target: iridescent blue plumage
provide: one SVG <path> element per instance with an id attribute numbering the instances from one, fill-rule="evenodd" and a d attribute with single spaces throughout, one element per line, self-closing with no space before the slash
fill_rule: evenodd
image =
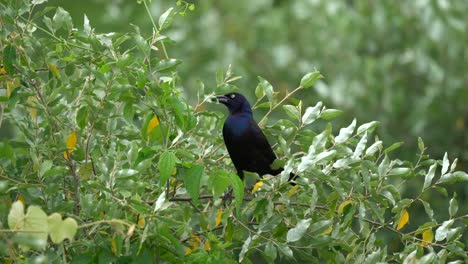
<path id="1" fill-rule="evenodd" d="M 283 171 L 283 168 L 276 169 L 272 169 L 271 166 L 276 157 L 267 139 L 253 118 L 251 107 L 245 97 L 238 93 L 232 93 L 217 97 L 218 101 L 227 106 L 229 110 L 229 115 L 226 120 L 223 127 L 223 138 L 231 159 L 237 170 L 239 177 L 243 178 L 243 171 L 255 172 L 261 175 L 269 174 L 276 175 Z M 293 173 L 290 178 L 294 177 Z"/>

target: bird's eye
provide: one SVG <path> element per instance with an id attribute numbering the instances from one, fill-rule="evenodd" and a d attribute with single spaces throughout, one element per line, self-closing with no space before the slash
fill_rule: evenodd
<path id="1" fill-rule="evenodd" d="M 234 99 L 236 95 L 234 94 L 232 94 L 230 95 L 231 99 Z"/>

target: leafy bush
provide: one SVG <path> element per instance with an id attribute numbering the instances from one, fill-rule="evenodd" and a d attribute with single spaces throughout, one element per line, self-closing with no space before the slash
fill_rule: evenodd
<path id="1" fill-rule="evenodd" d="M 259 122 L 275 144 L 275 150 L 284 162 L 285 170 L 281 176 L 259 179 L 250 174 L 253 187 L 244 189 L 244 184 L 234 173 L 220 136 L 225 113 L 207 109 L 213 95 L 236 88 L 233 83 L 240 78 L 230 69 L 216 72 L 216 88 L 205 87 L 202 81 L 198 82 L 196 104 L 192 107 L 184 97 L 183 77 L 178 70 L 181 60 L 168 56 L 167 43 L 172 42 L 162 34 L 180 14 L 194 8 L 186 2 L 167 10 L 154 22 L 147 1 L 141 1 L 155 30 L 151 36 L 143 36 L 137 26 L 130 33 L 96 33 L 85 16 L 83 26 L 75 27 L 69 13 L 62 8 L 40 7 L 41 1 L 1 4 L 2 28 L 2 125 L 11 125 L 15 134 L 0 143 L 1 254 L 4 261 L 72 262 L 207 262 L 317 262 L 321 261 L 373 263 L 384 261 L 432 263 L 468 259 L 462 239 L 466 231 L 466 215 L 459 215 L 456 194 L 448 202 L 448 217 L 431 209 L 430 195 L 438 192 L 447 195 L 446 185 L 468 181 L 468 174 L 455 170 L 457 161 L 429 159 L 423 141 L 419 139 L 418 161 L 414 163 L 390 158 L 389 153 L 399 147 L 400 143 L 389 145 L 373 134 L 378 121 L 358 125 L 356 120 L 335 132 L 330 121 L 343 112 L 327 108 L 320 102 L 308 107 L 296 95 L 311 88 L 321 76 L 317 70 L 306 74 L 293 91 L 279 93 L 266 79 L 260 78 L 255 94 L 257 98 L 254 109 L 268 109 Z M 400 186 L 414 179 L 420 181 L 422 186 L 415 197 L 400 197 Z M 413 208 L 423 205 L 427 216 L 424 223 L 411 223 Z M 290 170 L 301 176 L 293 188 L 287 183 Z M 221 196 L 229 188 L 233 189 L 234 201 L 222 201 Z M 276 112 L 288 115 L 267 126 L 269 117 Z"/>

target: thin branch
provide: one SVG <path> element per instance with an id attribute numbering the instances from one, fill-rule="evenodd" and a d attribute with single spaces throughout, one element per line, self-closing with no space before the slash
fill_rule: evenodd
<path id="1" fill-rule="evenodd" d="M 76 172 L 76 167 L 71 156 L 71 154 L 67 148 L 66 152 L 67 158 L 67 165 L 69 168 L 73 177 L 74 183 L 74 193 L 73 197 L 75 202 L 75 215 L 79 215 L 81 209 L 81 205 L 79 195 L 79 187 L 80 181 L 78 176 Z"/>

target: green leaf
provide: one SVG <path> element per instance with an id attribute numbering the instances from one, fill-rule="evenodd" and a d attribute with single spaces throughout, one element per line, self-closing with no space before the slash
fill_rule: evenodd
<path id="1" fill-rule="evenodd" d="M 136 170 L 140 172 L 142 172 L 146 170 L 151 167 L 151 166 L 153 163 L 153 158 L 150 158 L 140 161 L 136 167 Z"/>
<path id="2" fill-rule="evenodd" d="M 324 109 L 320 114 L 320 118 L 326 120 L 330 120 L 343 114 L 343 111 L 335 109 Z"/>
<path id="3" fill-rule="evenodd" d="M 399 142 L 395 143 L 390 146 L 383 151 L 386 153 L 386 154 L 398 148 L 402 145 L 403 145 L 404 142 Z"/>
<path id="4" fill-rule="evenodd" d="M 55 14 L 53 18 L 53 22 L 56 30 L 61 29 L 59 28 L 65 27 L 66 30 L 71 30 L 73 26 L 71 17 L 69 13 L 61 7 L 58 7 Z"/>
<path id="5" fill-rule="evenodd" d="M 319 234 L 321 233 L 331 226 L 333 222 L 331 221 L 333 220 L 324 220 L 317 222 L 311 225 L 310 230 L 309 232 L 313 234 Z"/>
<path id="6" fill-rule="evenodd" d="M 457 166 L 458 160 L 458 158 L 455 158 L 450 167 L 450 172 L 454 172 Z"/>
<path id="7" fill-rule="evenodd" d="M 265 87 L 261 85 L 257 85 L 256 89 L 255 90 L 255 94 L 257 99 L 259 99 L 263 97 L 264 95 L 265 97 Z"/>
<path id="8" fill-rule="evenodd" d="M 306 89 L 314 85 L 317 80 L 324 77 L 318 71 L 314 71 L 314 72 L 307 73 L 307 74 L 303 76 L 299 85 Z"/>
<path id="9" fill-rule="evenodd" d="M 76 120 L 78 127 L 80 127 L 82 129 L 86 126 L 88 114 L 88 109 L 86 106 L 82 106 L 78 111 L 76 116 Z"/>
<path id="10" fill-rule="evenodd" d="M 294 106 L 292 105 L 284 105 L 282 106 L 288 116 L 293 119 L 298 120 L 299 120 L 300 116 L 299 110 Z"/>
<path id="11" fill-rule="evenodd" d="M 326 162 L 330 160 L 336 155 L 337 151 L 333 149 L 333 150 L 322 152 L 317 155 L 312 161 L 312 163 L 316 163 L 317 164 Z"/>
<path id="12" fill-rule="evenodd" d="M 173 11 L 173 7 L 171 7 L 162 14 L 159 18 L 158 22 L 159 28 L 158 30 L 161 31 L 169 27 L 172 22 L 175 13 L 171 11 Z"/>
<path id="13" fill-rule="evenodd" d="M 241 179 L 235 174 L 228 174 L 231 185 L 233 188 L 233 190 L 235 198 L 235 202 L 237 213 L 239 213 L 242 205 L 244 194 L 244 185 Z"/>
<path id="14" fill-rule="evenodd" d="M 423 186 L 423 191 L 429 187 L 430 187 L 437 167 L 437 163 L 433 163 L 435 164 L 431 165 L 425 177 L 424 183 Z"/>
<path id="15" fill-rule="evenodd" d="M 182 63 L 182 61 L 177 59 L 166 59 L 159 61 L 155 66 L 155 70 L 162 73 L 171 72 L 175 70 L 178 65 Z"/>
<path id="16" fill-rule="evenodd" d="M 354 157 L 360 157 L 366 146 L 367 142 L 367 130 L 363 136 L 362 136 L 360 140 L 356 146 L 355 150 L 353 154 Z"/>
<path id="17" fill-rule="evenodd" d="M 115 178 L 127 178 L 135 175 L 138 174 L 138 171 L 133 169 L 122 169 L 118 171 L 117 172 L 115 176 L 117 177 Z"/>
<path id="18" fill-rule="evenodd" d="M 451 218 L 455 216 L 458 211 L 458 203 L 456 199 L 457 196 L 455 192 L 452 198 L 449 203 L 449 213 Z"/>
<path id="19" fill-rule="evenodd" d="M 166 201 L 166 193 L 165 191 L 161 193 L 155 203 L 154 209 L 154 213 L 155 212 L 166 209 L 167 208 L 171 205 L 171 203 Z"/>
<path id="20" fill-rule="evenodd" d="M 48 225 L 48 230 L 50 237 L 53 242 L 57 244 L 61 242 L 66 239 L 72 240 L 76 233 L 78 228 L 77 221 L 72 218 L 68 218 L 62 221 L 62 217 L 59 213 L 54 213 L 47 218 Z"/>
<path id="21" fill-rule="evenodd" d="M 442 225 L 436 229 L 435 239 L 436 241 L 440 241 L 444 240 L 447 236 L 447 234 L 450 228 L 454 222 L 454 220 L 452 219 L 450 220 L 444 221 Z"/>
<path id="22" fill-rule="evenodd" d="M 191 197 L 194 204 L 197 205 L 199 201 L 199 196 L 201 181 L 204 169 L 203 165 L 197 164 L 196 164 L 191 167 L 187 169 L 183 179 L 186 188 Z"/>
<path id="23" fill-rule="evenodd" d="M 40 165 L 38 173 L 39 178 L 42 178 L 45 173 L 50 169 L 51 169 L 53 164 L 51 160 L 44 160 Z"/>
<path id="24" fill-rule="evenodd" d="M 436 254 L 434 252 L 430 252 L 419 259 L 417 261 L 418 264 L 426 264 L 426 263 L 430 264 L 435 263 Z"/>
<path id="25" fill-rule="evenodd" d="M 421 153 L 424 152 L 425 148 L 424 142 L 423 141 L 421 137 L 418 137 L 418 147 Z"/>
<path id="26" fill-rule="evenodd" d="M 175 167 L 176 162 L 176 158 L 175 154 L 171 151 L 165 151 L 160 157 L 158 164 L 159 171 L 160 173 L 160 184 L 164 186 L 172 174 L 173 171 Z"/>
<path id="27" fill-rule="evenodd" d="M 357 134 L 360 134 L 366 131 L 372 132 L 378 125 L 379 127 L 380 122 L 374 121 L 360 125 L 357 130 Z"/>
<path id="28" fill-rule="evenodd" d="M 302 238 L 310 225 L 312 220 L 311 218 L 307 218 L 309 219 L 304 219 L 299 221 L 296 226 L 288 231 L 287 236 L 287 241 L 290 242 L 295 242 Z"/>
<path id="29" fill-rule="evenodd" d="M 127 102 L 124 107 L 123 110 L 123 116 L 127 122 L 129 124 L 133 124 L 133 120 L 135 113 L 135 109 L 133 103 L 129 102 Z"/>
<path id="30" fill-rule="evenodd" d="M 290 247 L 289 247 L 285 244 L 278 244 L 278 247 L 282 253 L 286 256 L 291 258 L 292 256 L 293 258 L 293 252 Z"/>
<path id="31" fill-rule="evenodd" d="M 424 209 L 426 213 L 432 221 L 433 219 L 434 221 L 434 213 L 429 203 L 423 200 L 420 200 L 424 207 Z"/>
<path id="32" fill-rule="evenodd" d="M 227 189 L 230 184 L 230 179 L 227 173 L 223 170 L 224 171 L 220 171 L 214 176 L 210 177 L 213 189 L 213 194 L 215 199 L 221 196 Z"/>
<path id="33" fill-rule="evenodd" d="M 16 62 L 16 50 L 14 46 L 8 45 L 4 48 L 3 53 L 3 63 L 6 71 L 10 74 L 14 73 L 14 68 L 13 66 Z"/>
<path id="34" fill-rule="evenodd" d="M 271 262 L 275 262 L 274 261 L 277 257 L 277 252 L 276 248 L 273 243 L 269 242 L 268 242 L 265 247 L 264 254 L 269 258 L 267 259 Z"/>
<path id="35" fill-rule="evenodd" d="M 224 72 L 222 68 L 218 68 L 216 72 L 216 82 L 218 87 L 222 85 L 224 82 Z"/>
<path id="36" fill-rule="evenodd" d="M 385 156 L 381 163 L 379 164 L 378 171 L 379 176 L 382 177 L 386 176 L 389 168 L 390 166 L 390 160 L 386 154 Z"/>
<path id="37" fill-rule="evenodd" d="M 448 173 L 444 175 L 440 178 L 440 182 L 443 183 L 452 183 L 460 181 L 468 181 L 468 175 L 466 172 L 460 171 L 455 171 L 457 172 L 449 173 Z"/>
<path id="38" fill-rule="evenodd" d="M 409 174 L 410 174 L 411 170 L 410 168 L 404 167 L 395 167 L 397 168 L 393 168 L 389 171 L 387 176 L 394 176 L 403 177 Z"/>
<path id="39" fill-rule="evenodd" d="M 450 164 L 448 157 L 448 155 L 446 151 L 443 158 L 443 160 L 441 174 L 442 175 L 446 174 L 448 171 Z"/>
<path id="40" fill-rule="evenodd" d="M 90 23 L 90 22 L 86 14 L 84 14 L 84 17 L 83 22 L 84 20 L 83 26 L 84 32 L 88 35 L 90 35 L 92 33 L 92 29 Z"/>
<path id="41" fill-rule="evenodd" d="M 366 150 L 365 155 L 367 156 L 371 156 L 375 154 L 379 149 L 382 145 L 382 141 L 377 141 L 375 142 Z"/>
<path id="42" fill-rule="evenodd" d="M 17 201 L 12 204 L 8 217 L 8 225 L 10 229 L 15 230 L 22 230 L 24 226 L 24 221 L 23 223 L 24 215 L 24 206 L 22 202 L 21 201 Z"/>
<path id="43" fill-rule="evenodd" d="M 353 119 L 352 123 L 347 127 L 343 128 L 341 128 L 339 133 L 337 137 L 335 137 L 335 140 L 336 144 L 340 144 L 346 141 L 351 136 L 354 131 L 356 124 L 356 119 Z"/>
<path id="44" fill-rule="evenodd" d="M 139 145 L 135 142 L 132 142 L 130 145 L 130 147 L 127 154 L 127 158 L 129 163 L 133 168 L 133 166 L 138 156 L 139 149 Z"/>
<path id="45" fill-rule="evenodd" d="M 241 252 L 239 254 L 239 262 L 240 264 L 243 260 L 245 255 L 248 251 L 250 247 L 250 245 L 253 239 L 250 235 L 244 242 L 242 246 Z"/>
<path id="46" fill-rule="evenodd" d="M 305 111 L 304 115 L 302 117 L 302 123 L 305 125 L 309 124 L 315 121 L 318 117 L 320 113 L 321 107 L 322 109 L 322 102 L 318 102 L 314 107 L 308 107 Z"/>
<path id="47" fill-rule="evenodd" d="M 274 92 L 273 87 L 267 80 L 259 76 L 258 77 L 259 81 L 258 86 L 262 86 L 262 88 L 266 95 L 269 101 L 270 105 L 272 105 L 273 101 L 273 96 Z"/>
<path id="48" fill-rule="evenodd" d="M 26 215 L 22 215 L 20 211 L 23 207 L 22 203 L 18 201 L 13 204 L 13 205 L 8 218 L 10 228 L 20 231 L 20 232 L 16 234 L 16 238 L 20 241 L 23 241 L 19 243 L 24 245 L 23 249 L 27 250 L 30 246 L 36 249 L 45 249 L 47 243 L 48 229 L 47 216 L 41 208 L 37 206 L 30 206 L 28 207 Z M 21 205 L 17 204 L 21 203 Z"/>

